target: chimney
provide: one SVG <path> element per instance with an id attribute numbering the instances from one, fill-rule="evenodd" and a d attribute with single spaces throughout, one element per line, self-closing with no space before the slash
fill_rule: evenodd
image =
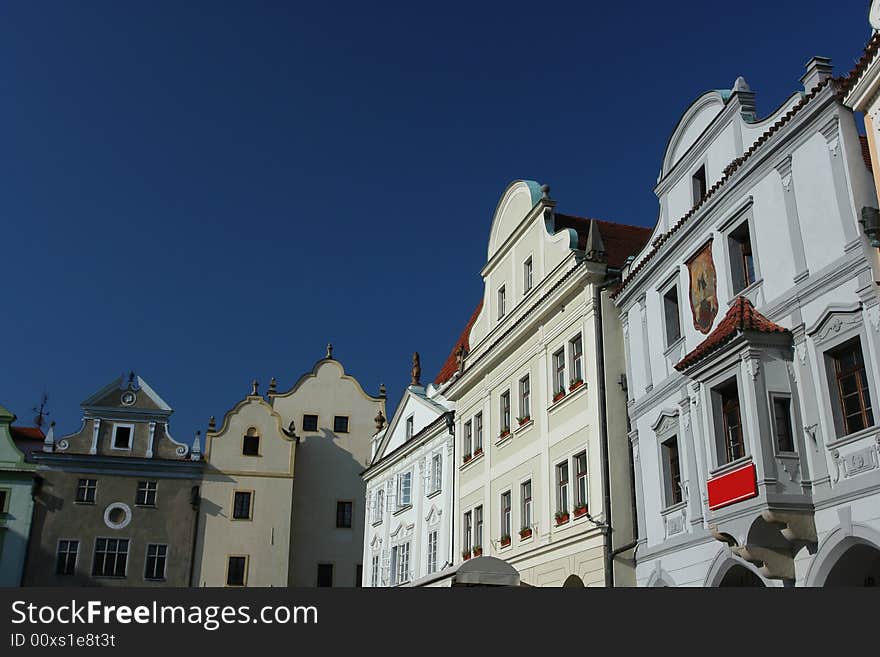
<path id="1" fill-rule="evenodd" d="M 806 72 L 801 79 L 806 93 L 810 93 L 815 87 L 827 79 L 832 77 L 833 68 L 830 58 L 815 56 L 806 63 Z"/>

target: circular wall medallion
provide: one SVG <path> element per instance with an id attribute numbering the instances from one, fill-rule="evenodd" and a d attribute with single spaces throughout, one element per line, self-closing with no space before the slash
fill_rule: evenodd
<path id="1" fill-rule="evenodd" d="M 117 530 L 124 528 L 130 523 L 132 516 L 130 507 L 122 502 L 117 502 L 111 504 L 105 509 L 104 516 L 104 522 L 109 528 Z"/>
<path id="2" fill-rule="evenodd" d="M 127 390 L 122 394 L 121 399 L 122 404 L 126 406 L 130 406 L 134 404 L 136 400 L 136 395 L 132 390 Z"/>

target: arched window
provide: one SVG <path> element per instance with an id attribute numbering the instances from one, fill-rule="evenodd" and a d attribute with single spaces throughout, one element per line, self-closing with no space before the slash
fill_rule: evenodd
<path id="1" fill-rule="evenodd" d="M 242 447 L 242 454 L 249 456 L 260 456 L 260 436 L 255 428 L 251 427 L 247 431 L 243 438 Z"/>

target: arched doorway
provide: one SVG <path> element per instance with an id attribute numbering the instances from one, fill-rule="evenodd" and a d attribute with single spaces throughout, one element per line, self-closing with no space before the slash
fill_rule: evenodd
<path id="1" fill-rule="evenodd" d="M 845 551 L 831 569 L 825 581 L 824 586 L 832 587 L 839 586 L 867 587 L 880 586 L 880 550 L 871 545 L 860 543 L 851 546 Z"/>
<path id="2" fill-rule="evenodd" d="M 584 584 L 581 578 L 577 574 L 572 574 L 567 577 L 562 586 L 565 587 L 574 587 L 583 588 Z"/>
<path id="3" fill-rule="evenodd" d="M 719 583 L 718 587 L 763 587 L 764 584 L 758 575 L 742 565 L 736 564 L 729 569 Z"/>

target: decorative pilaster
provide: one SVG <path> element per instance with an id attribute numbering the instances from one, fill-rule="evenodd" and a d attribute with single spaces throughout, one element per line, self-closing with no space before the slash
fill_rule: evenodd
<path id="1" fill-rule="evenodd" d="M 150 421 L 149 426 L 149 431 L 148 444 L 146 454 L 146 458 L 153 458 L 153 450 L 155 435 L 156 425 L 156 421 Z"/>
<path id="2" fill-rule="evenodd" d="M 853 214 L 849 201 L 848 186 L 843 158 L 839 156 L 841 148 L 839 126 L 839 118 L 836 116 L 820 130 L 825 138 L 830 156 L 830 163 L 833 176 L 834 190 L 841 224 L 844 236 L 845 247 L 857 241 L 859 237 L 856 228 L 857 219 Z"/>
<path id="3" fill-rule="evenodd" d="M 807 278 L 809 274 L 806 262 L 803 237 L 800 226 L 796 197 L 794 190 L 792 171 L 792 158 L 789 154 L 776 167 L 782 183 L 788 229 L 790 237 L 790 243 L 795 270 L 794 282 L 797 283 Z"/>
<path id="4" fill-rule="evenodd" d="M 643 357 L 643 361 L 645 369 L 645 378 L 646 382 L 645 389 L 645 393 L 650 392 L 653 388 L 653 381 L 651 365 L 651 355 L 647 321 L 646 302 L 646 295 L 643 293 L 638 299 L 640 311 L 642 328 Z"/>
<path id="5" fill-rule="evenodd" d="M 90 448 L 89 453 L 93 455 L 97 453 L 97 449 L 98 439 L 100 429 L 101 421 L 99 418 L 93 418 L 93 431 L 92 442 Z"/>

